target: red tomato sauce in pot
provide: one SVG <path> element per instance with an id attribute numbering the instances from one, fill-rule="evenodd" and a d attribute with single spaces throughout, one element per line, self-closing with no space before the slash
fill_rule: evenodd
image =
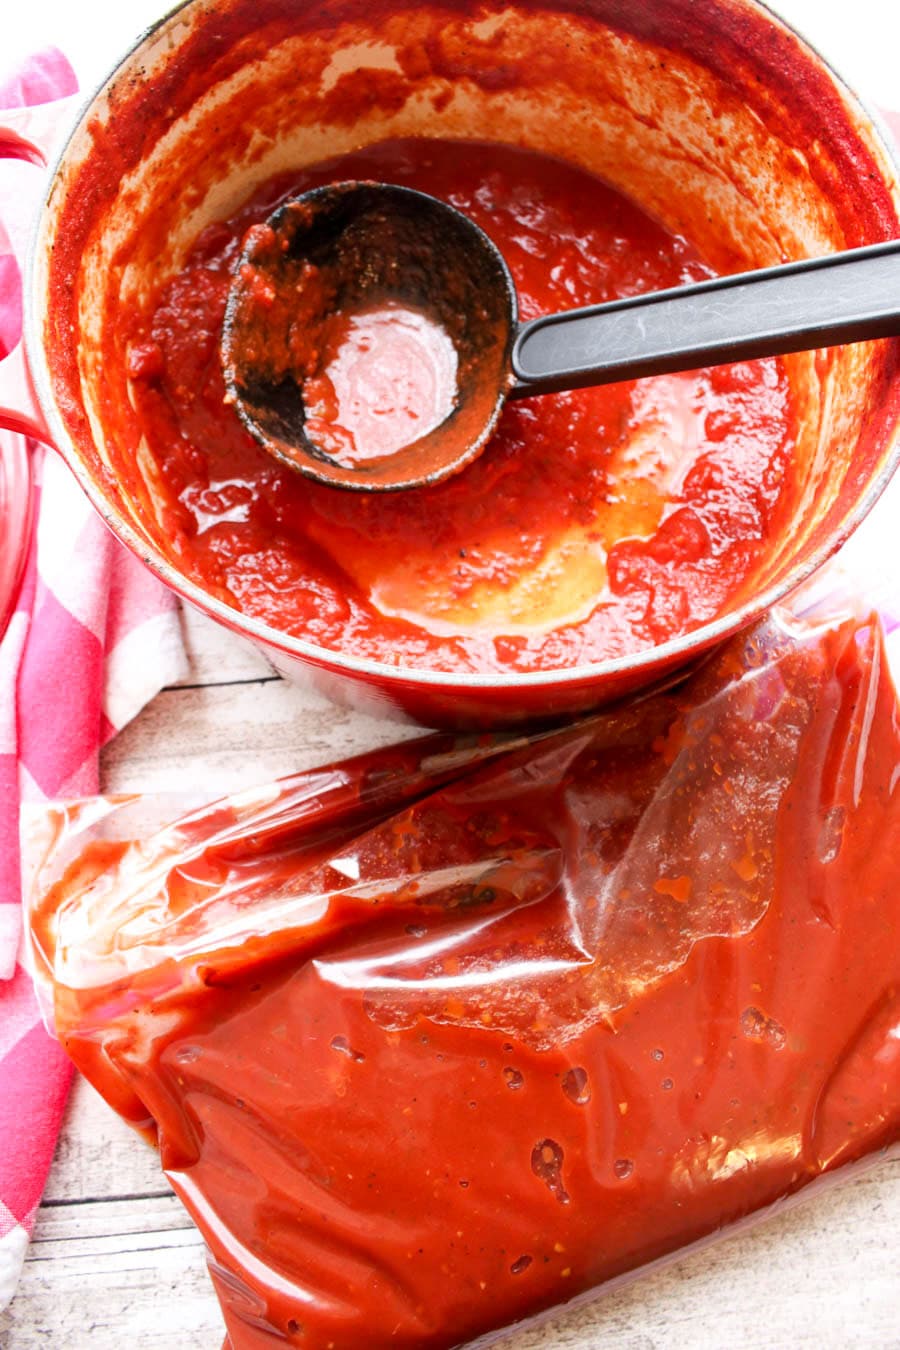
<path id="1" fill-rule="evenodd" d="M 700 626 L 752 591 L 757 570 L 787 511 L 794 418 L 786 375 L 775 359 L 535 398 L 507 405 L 493 441 L 477 461 L 443 484 L 394 494 L 358 494 L 310 482 L 275 462 L 251 437 L 225 400 L 218 342 L 232 273 L 245 233 L 287 196 L 331 180 L 373 179 L 415 187 L 449 201 L 474 219 L 499 246 L 513 274 L 523 318 L 685 283 L 711 274 L 691 247 L 589 173 L 532 152 L 491 144 L 407 140 L 384 143 L 268 184 L 243 211 L 202 233 L 182 270 L 158 295 L 153 313 L 128 320 L 128 360 L 136 407 L 152 455 L 179 508 L 165 524 L 180 567 L 210 593 L 279 630 L 334 650 L 395 664 L 467 672 L 550 669 L 595 662 L 645 649 Z"/>

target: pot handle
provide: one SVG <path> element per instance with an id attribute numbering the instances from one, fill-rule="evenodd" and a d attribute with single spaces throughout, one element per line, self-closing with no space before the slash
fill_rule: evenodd
<path id="1" fill-rule="evenodd" d="M 0 158 L 24 161 L 45 169 L 71 122 L 71 111 L 77 102 L 77 95 L 55 102 L 0 111 Z M 32 437 L 48 445 L 54 444 L 33 388 L 22 340 L 0 363 L 0 428 Z M 0 224 L 0 252 L 13 254 L 21 267 L 23 262 L 21 245 L 22 222 L 14 237 Z"/>
<path id="2" fill-rule="evenodd" d="M 0 112 L 0 159 L 22 159 L 44 168 L 52 156 L 53 147 L 58 137 L 60 122 L 60 103 L 69 104 L 69 99 L 56 102 L 18 107 Z"/>
<path id="3" fill-rule="evenodd" d="M 33 388 L 21 340 L 16 348 L 0 363 L 0 428 L 32 438 L 52 447 L 54 443 Z"/>

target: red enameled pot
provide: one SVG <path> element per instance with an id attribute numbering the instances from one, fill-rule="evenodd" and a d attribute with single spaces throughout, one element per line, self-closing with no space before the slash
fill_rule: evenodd
<path id="1" fill-rule="evenodd" d="M 770 549 L 753 595 L 691 634 L 636 655 L 580 668 L 498 676 L 420 671 L 354 658 L 285 635 L 211 597 L 180 572 L 166 545 L 166 488 L 135 433 L 118 315 L 142 301 L 177 270 L 202 227 L 228 214 L 272 175 L 393 136 L 443 136 L 524 144 L 591 169 L 693 243 L 715 268 L 735 271 L 897 237 L 900 204 L 895 165 L 872 117 L 816 52 L 761 4 L 745 0 L 527 0 L 503 8 L 460 0 L 424 5 L 401 0 L 188 0 L 142 37 L 82 110 L 53 168 L 26 268 L 25 347 L 0 364 L 0 424 L 36 435 L 58 448 L 115 534 L 181 596 L 259 647 L 282 674 L 308 680 L 337 701 L 437 725 L 495 725 L 578 712 L 664 676 L 751 620 L 800 583 L 846 539 L 877 498 L 897 464 L 900 405 L 900 341 L 886 341 L 785 358 L 801 426 L 796 449 L 792 517 Z M 7 120 L 0 153 L 40 159 L 40 110 Z"/>

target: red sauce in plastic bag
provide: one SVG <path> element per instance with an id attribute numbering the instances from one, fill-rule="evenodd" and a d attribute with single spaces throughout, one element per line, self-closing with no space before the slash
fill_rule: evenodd
<path id="1" fill-rule="evenodd" d="M 158 1141 L 163 1168 L 205 1235 L 233 1350 L 286 1342 L 313 1350 L 453 1346 L 586 1292 L 800 1190 L 823 1174 L 895 1143 L 900 1135 L 899 715 L 876 626 L 847 622 L 829 632 L 771 622 L 732 642 L 681 687 L 505 749 L 488 743 L 451 754 L 449 739 L 428 740 L 288 781 L 256 804 L 224 802 L 139 846 L 99 843 L 87 849 L 47 898 L 35 925 L 44 948 L 56 945 L 56 1027 L 76 1062 L 120 1112 Z"/>
<path id="2" fill-rule="evenodd" d="M 502 249 L 517 285 L 522 318 L 696 280 L 710 274 L 693 249 L 590 174 L 533 152 L 476 143 L 401 141 L 376 146 L 269 185 L 245 211 L 201 235 L 181 274 L 165 288 L 151 317 L 129 317 L 129 367 L 139 419 L 177 509 L 166 523 L 181 566 L 211 593 L 285 632 L 358 656 L 449 671 L 530 670 L 592 662 L 648 647 L 701 625 L 752 589 L 759 564 L 788 507 L 794 419 L 786 377 L 775 359 L 510 403 L 487 452 L 455 478 L 437 486 L 394 494 L 356 494 L 304 480 L 268 457 L 225 403 L 218 344 L 231 273 L 244 234 L 288 194 L 338 179 L 374 179 L 414 186 L 450 201 L 479 223 Z"/>

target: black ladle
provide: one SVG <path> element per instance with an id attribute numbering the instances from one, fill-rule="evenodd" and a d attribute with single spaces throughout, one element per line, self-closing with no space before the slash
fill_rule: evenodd
<path id="1" fill-rule="evenodd" d="M 405 187 L 351 181 L 313 190 L 287 201 L 247 237 L 229 296 L 221 348 L 228 397 L 252 435 L 271 453 L 303 474 L 337 486 L 366 490 L 396 490 L 441 481 L 474 458 L 489 440 L 505 400 L 900 334 L 900 240 L 584 308 L 518 324 L 515 287 L 499 250 L 475 223 L 446 203 Z M 454 409 L 441 424 L 397 452 L 353 465 L 342 464 L 307 435 L 301 370 L 315 365 L 315 331 L 329 313 L 355 314 L 385 303 L 427 315 L 447 332 L 457 352 L 457 390 Z"/>

